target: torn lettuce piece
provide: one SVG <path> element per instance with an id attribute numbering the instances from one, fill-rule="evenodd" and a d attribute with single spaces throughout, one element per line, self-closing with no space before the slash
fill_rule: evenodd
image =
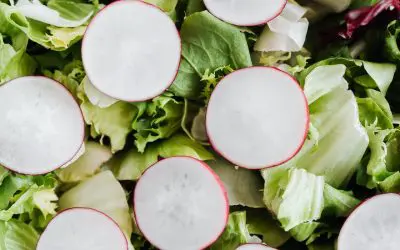
<path id="1" fill-rule="evenodd" d="M 0 32 L 0 85 L 12 79 L 24 76 L 32 75 L 35 71 L 37 67 L 37 63 L 26 53 L 24 49 L 21 49 L 17 51 L 15 49 L 12 45 L 3 42 L 3 38 Z"/>
<path id="2" fill-rule="evenodd" d="M 346 186 L 348 182 L 359 166 L 363 155 L 367 148 L 368 144 L 368 137 L 366 132 L 359 120 L 358 108 L 354 94 L 348 88 L 348 84 L 344 77 L 346 69 L 345 65 L 328 65 L 316 67 L 309 73 L 305 79 L 304 92 L 307 98 L 309 105 L 311 128 L 309 137 L 298 154 L 291 160 L 283 165 L 289 168 L 293 167 L 306 169 L 308 172 L 326 177 L 324 181 L 337 188 Z"/>
<path id="3" fill-rule="evenodd" d="M 213 159 L 213 155 L 209 152 L 201 145 L 182 134 L 175 134 L 170 138 L 153 144 L 147 147 L 145 151 L 141 153 L 134 149 L 114 155 L 110 162 L 105 164 L 107 168 L 111 169 L 115 176 L 119 180 L 131 180 L 135 181 L 139 179 L 143 172 L 149 167 L 158 161 L 158 157 L 169 158 L 167 157 L 184 156 L 192 157 L 204 161 Z"/>
<path id="4" fill-rule="evenodd" d="M 98 90 L 90 81 L 88 77 L 85 77 L 82 82 L 84 91 L 88 99 L 92 104 L 101 108 L 106 108 L 118 102 L 118 100 L 106 95 Z"/>
<path id="5" fill-rule="evenodd" d="M 368 188 L 377 188 L 387 192 L 396 192 L 400 191 L 400 180 L 399 176 L 400 168 L 400 155 L 399 150 L 400 132 L 398 128 L 394 129 L 381 129 L 375 126 L 377 124 L 372 124 L 367 127 L 368 135 L 370 139 L 369 146 L 369 152 L 365 157 L 366 160 L 362 167 L 358 172 L 357 179 L 357 184 L 366 186 Z"/>
<path id="6" fill-rule="evenodd" d="M 104 171 L 82 182 L 78 185 L 64 193 L 60 198 L 59 205 L 61 210 L 73 207 L 87 207 L 99 210 L 112 218 L 121 228 L 126 235 L 130 236 L 132 232 L 132 220 L 130 214 L 129 207 L 126 199 L 125 192 L 123 188 L 110 171 Z M 105 196 L 108 200 L 103 200 Z"/>
<path id="7" fill-rule="evenodd" d="M 21 36 L 22 33 L 31 40 L 46 48 L 57 51 L 63 51 L 69 48 L 81 39 L 86 28 L 86 24 L 93 15 L 100 8 L 94 4 L 80 3 L 65 1 L 52 0 L 47 3 L 47 7 L 38 0 L 19 0 L 16 6 L 11 6 L 0 2 L 0 24 L 3 26 L 0 32 L 7 34 L 13 38 L 13 43 L 18 44 L 18 47 L 22 47 L 24 43 L 26 48 L 26 43 Z"/>
<path id="8" fill-rule="evenodd" d="M 284 231 L 280 226 L 278 221 L 274 219 L 270 213 L 264 208 L 259 208 L 257 209 L 246 209 L 247 225 L 250 234 L 259 236 L 262 240 L 265 243 L 269 246 L 273 247 L 278 248 L 284 244 L 291 236 L 289 233 Z"/>
<path id="9" fill-rule="evenodd" d="M 252 65 L 249 48 L 246 37 L 241 28 L 223 22 L 206 11 L 197 12 L 185 18 L 180 31 L 182 42 L 182 59 L 177 77 L 169 90 L 178 96 L 198 100 L 203 87 L 201 82 L 201 78 L 208 68 L 211 71 L 224 66 L 228 65 L 234 69 L 244 68 Z"/>
<path id="10" fill-rule="evenodd" d="M 210 250 L 232 250 L 236 249 L 240 245 L 246 243 L 262 243 L 257 237 L 252 237 L 249 232 L 246 223 L 246 211 L 239 211 L 237 212 L 232 212 L 229 216 L 228 223 L 224 231 L 217 241 L 210 246 Z"/>
<path id="11" fill-rule="evenodd" d="M 365 126 L 375 123 L 378 128 L 385 129 L 389 129 L 393 128 L 393 116 L 389 104 L 382 93 L 378 91 L 371 89 L 367 89 L 366 92 L 367 97 L 361 98 L 357 98 L 357 102 L 359 110 L 359 115 L 361 123 Z"/>
<path id="12" fill-rule="evenodd" d="M 309 24 L 306 18 L 303 18 L 307 10 L 299 5 L 289 2 L 279 16 L 268 22 L 264 30 L 254 46 L 254 50 L 257 51 L 267 52 L 276 51 L 291 52 L 300 51 L 304 44 L 308 29 Z"/>
<path id="13" fill-rule="evenodd" d="M 306 241 L 310 243 L 316 239 L 322 233 L 316 234 L 319 230 L 325 228 L 323 221 L 327 217 L 344 217 L 360 202 L 349 192 L 335 189 L 324 181 L 324 177 L 312 174 L 303 169 L 289 168 L 285 165 L 270 169 L 262 170 L 262 174 L 265 180 L 263 200 L 267 207 L 277 219 L 280 223 L 283 229 L 288 232 L 298 241 Z"/>
<path id="14" fill-rule="evenodd" d="M 168 138 L 180 129 L 184 107 L 183 101 L 178 100 L 173 94 L 167 92 L 162 95 L 155 98 L 150 102 L 143 104 L 139 104 L 138 109 L 139 109 L 137 118 L 132 121 L 132 129 L 135 130 L 134 136 L 135 138 L 135 144 L 139 152 L 144 152 L 147 144 L 162 139 Z"/>
<path id="15" fill-rule="evenodd" d="M 127 136 L 132 130 L 132 122 L 137 116 L 139 111 L 136 105 L 129 103 L 119 101 L 106 108 L 101 108 L 92 104 L 85 95 L 83 88 L 83 83 L 80 84 L 77 90 L 77 95 L 81 102 L 80 106 L 86 123 L 91 126 L 91 135 L 94 139 L 101 135 L 101 142 L 105 136 L 109 137 L 111 145 L 111 149 L 113 153 L 123 149 L 125 145 Z"/>
<path id="16" fill-rule="evenodd" d="M 94 9 L 91 5 L 85 4 L 80 3 L 68 4 L 68 1 L 64 2 L 60 1 L 61 5 L 58 1 L 51 0 L 48 4 L 50 7 L 43 4 L 38 0 L 19 0 L 15 6 L 15 7 L 21 14 L 30 19 L 55 26 L 59 27 L 63 27 L 74 28 L 82 25 L 86 23 L 94 13 Z M 73 16 L 74 18 L 69 19 L 62 17 L 69 14 L 68 18 L 69 17 Z M 78 16 L 79 18 L 75 18 Z"/>
<path id="17" fill-rule="evenodd" d="M 259 172 L 252 171 L 247 169 L 236 167 L 233 165 L 220 158 L 216 158 L 215 160 L 207 161 L 208 164 L 215 172 L 220 178 L 224 185 L 226 189 L 230 206 L 235 206 L 237 205 L 254 208 L 262 208 L 266 206 L 263 202 L 262 197 L 263 182 Z"/>
<path id="18" fill-rule="evenodd" d="M 106 146 L 100 144 L 96 142 L 89 141 L 85 143 L 85 152 L 74 162 L 69 165 L 65 168 L 54 171 L 62 183 L 72 183 L 82 181 L 87 179 L 91 177 L 97 173 L 100 169 L 103 163 L 107 162 L 112 156 L 110 148 Z"/>
<path id="19" fill-rule="evenodd" d="M 6 222 L 0 222 L 0 249 L 9 250 L 32 250 L 36 248 L 37 243 L 39 239 L 39 234 L 32 226 L 17 220 L 13 219 Z"/>
<path id="20" fill-rule="evenodd" d="M 384 96 L 393 80 L 396 69 L 396 65 L 388 63 L 378 63 L 346 58 L 337 57 L 323 60 L 310 66 L 299 74 L 298 79 L 301 85 L 304 85 L 306 77 L 310 74 L 310 72 L 317 68 L 317 67 L 331 65 L 339 65 L 341 64 L 346 66 L 346 74 L 347 80 L 351 80 L 350 84 L 357 84 L 366 89 L 375 89 L 380 91 Z"/>

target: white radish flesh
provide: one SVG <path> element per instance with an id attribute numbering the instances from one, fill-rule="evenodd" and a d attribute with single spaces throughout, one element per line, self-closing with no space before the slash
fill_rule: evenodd
<path id="1" fill-rule="evenodd" d="M 159 95 L 171 85 L 175 78 L 179 67 L 181 52 L 181 42 L 179 34 L 173 21 L 161 10 L 149 4 L 139 1 L 118 1 L 109 5 L 99 12 L 90 23 L 83 39 L 82 50 L 82 58 L 88 77 L 93 85 L 103 93 L 116 99 L 134 102 L 150 99 Z"/>
<path id="2" fill-rule="evenodd" d="M 215 150 L 228 160 L 237 165 L 251 169 L 258 169 L 280 165 L 293 157 L 299 151 L 305 140 L 308 131 L 309 121 L 309 115 L 307 102 L 303 92 L 294 78 L 286 73 L 275 68 L 265 67 L 250 67 L 232 73 L 221 80 L 211 95 L 206 114 L 206 126 L 209 139 Z"/>
<path id="3" fill-rule="evenodd" d="M 264 244 L 258 243 L 250 243 L 248 244 L 244 244 L 235 249 L 238 250 L 275 250 L 277 249 L 268 246 Z"/>
<path id="4" fill-rule="evenodd" d="M 287 0 L 218 0 L 204 0 L 204 3 L 209 11 L 215 16 L 220 19 L 229 23 L 240 26 L 253 26 L 260 25 L 264 24 L 278 16 L 283 10 L 287 2 Z"/>
<path id="5" fill-rule="evenodd" d="M 344 224 L 340 232 L 338 240 L 338 250 L 384 250 L 395 250 L 399 249 L 400 243 L 400 215 L 399 211 L 400 205 L 400 194 L 388 193 L 375 196 L 363 202 L 353 211 Z"/>
<path id="6" fill-rule="evenodd" d="M 135 218 L 138 226 L 146 238 L 157 247 L 164 250 L 190 250 L 206 248 L 218 238 L 226 226 L 229 210 L 229 206 L 225 190 L 219 178 L 205 163 L 189 157 L 174 157 L 162 160 L 148 169 L 139 180 L 136 186 L 134 196 L 134 206 Z"/>
<path id="7" fill-rule="evenodd" d="M 11 170 L 19 173 L 36 175 L 50 172 L 72 160 L 82 146 L 84 138 L 84 130 L 85 124 L 79 107 L 72 95 L 59 83 L 51 79 L 44 77 L 30 77 L 17 78 L 0 87 L 0 114 L 3 119 L 0 125 L 0 163 Z"/>
<path id="8" fill-rule="evenodd" d="M 96 210 L 88 208 L 73 208 L 71 209 L 65 210 L 56 216 L 49 224 L 39 239 L 36 250 L 86 250 L 90 249 L 103 250 L 128 250 L 128 243 L 122 231 L 114 221 L 106 215 Z"/>

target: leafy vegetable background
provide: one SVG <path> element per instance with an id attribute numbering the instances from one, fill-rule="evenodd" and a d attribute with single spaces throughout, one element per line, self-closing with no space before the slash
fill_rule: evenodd
<path id="1" fill-rule="evenodd" d="M 14 1 L 0 0 L 0 84 L 21 76 L 40 74 L 53 78 L 66 86 L 80 104 L 87 126 L 88 135 L 80 158 L 67 167 L 43 176 L 21 176 L 0 167 L 0 250 L 34 250 L 40 234 L 58 210 L 76 206 L 87 206 L 103 211 L 117 222 L 131 241 L 131 249 L 153 249 L 136 227 L 132 215 L 132 189 L 144 170 L 161 158 L 183 155 L 206 161 L 222 179 L 228 192 L 231 208 L 228 225 L 220 238 L 209 249 L 233 250 L 240 244 L 248 242 L 263 242 L 280 249 L 296 249 L 324 250 L 333 249 L 337 235 L 346 216 L 363 199 L 379 192 L 400 192 L 400 73 L 396 70 L 400 62 L 400 20 L 400 2 L 396 0 L 310 0 L 289 1 L 287 8 L 279 17 L 287 26 L 272 21 L 264 26 L 248 28 L 234 26 L 217 19 L 205 10 L 202 0 L 145 0 L 160 7 L 177 23 L 182 39 L 182 60 L 176 80 L 169 90 L 159 97 L 144 103 L 129 103 L 113 99 L 97 91 L 86 77 L 80 54 L 81 39 L 91 18 L 109 2 L 94 0 L 24 0 Z M 221 78 L 232 71 L 253 65 L 263 65 L 279 67 L 296 77 L 303 88 L 309 103 L 311 122 L 307 141 L 297 156 L 290 161 L 275 168 L 258 171 L 239 169 L 217 156 L 210 148 L 204 126 L 205 111 L 210 94 Z M 45 13 L 56 13 L 61 17 L 54 20 Z"/>

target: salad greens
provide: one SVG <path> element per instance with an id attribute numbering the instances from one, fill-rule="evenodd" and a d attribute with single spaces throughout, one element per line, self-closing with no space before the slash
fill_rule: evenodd
<path id="1" fill-rule="evenodd" d="M 80 53 L 81 40 L 91 18 L 109 2 L 94 0 L 21 0 L 17 1 L 0 1 L 0 85 L 17 77 L 39 74 L 55 79 L 65 86 L 79 103 L 87 126 L 84 153 L 69 165 L 49 174 L 38 176 L 24 176 L 0 167 L 0 250 L 34 250 L 40 235 L 57 212 L 63 209 L 79 206 L 95 208 L 107 214 L 116 221 L 130 241 L 131 249 L 153 249 L 136 227 L 132 214 L 132 190 L 143 172 L 162 157 L 187 156 L 207 162 L 224 183 L 229 199 L 231 211 L 226 229 L 210 249 L 234 250 L 240 243 L 261 242 L 280 249 L 305 249 L 314 250 L 335 249 L 335 242 L 344 219 L 363 199 L 382 192 L 400 192 L 400 74 L 397 69 L 400 65 L 400 2 L 384 0 L 290 0 L 281 15 L 265 25 L 247 28 L 234 26 L 216 18 L 205 9 L 202 0 L 145 0 L 163 9 L 176 22 L 182 41 L 182 60 L 174 84 L 163 94 L 147 102 L 130 103 L 114 99 L 98 91 L 86 76 Z M 304 146 L 293 159 L 277 167 L 256 171 L 239 168 L 222 159 L 209 147 L 205 124 L 205 112 L 210 95 L 221 79 L 232 71 L 254 65 L 273 66 L 289 73 L 298 80 L 308 101 L 310 117 L 310 128 Z M 359 18 L 352 18 L 355 12 Z"/>

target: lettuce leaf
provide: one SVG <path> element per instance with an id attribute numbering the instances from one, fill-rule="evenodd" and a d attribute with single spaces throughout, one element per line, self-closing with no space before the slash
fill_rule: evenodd
<path id="1" fill-rule="evenodd" d="M 234 69 L 247 67 L 252 65 L 250 54 L 245 35 L 240 28 L 234 26 L 226 23 L 213 16 L 207 11 L 195 13 L 185 18 L 180 31 L 182 42 L 182 59 L 177 77 L 170 89 L 175 95 L 191 99 L 199 99 L 203 87 L 200 81 L 207 69 L 213 71 L 218 68 L 228 65 Z"/>
<path id="2" fill-rule="evenodd" d="M 240 245 L 245 243 L 256 242 L 261 242 L 258 238 L 253 238 L 249 233 L 246 223 L 246 211 L 237 211 L 239 212 L 234 212 L 229 215 L 228 223 L 224 231 L 217 241 L 212 245 L 211 244 L 210 250 L 232 250 L 236 249 Z"/>
<path id="3" fill-rule="evenodd" d="M 188 156 L 204 161 L 213 159 L 213 155 L 202 146 L 184 135 L 180 134 L 175 134 L 170 138 L 151 145 L 142 153 L 138 152 L 135 148 L 114 156 L 111 161 L 105 164 L 107 168 L 111 169 L 115 176 L 119 180 L 138 180 L 144 171 L 149 167 L 158 161 L 158 157 L 169 158 L 167 157 L 182 156 Z"/>
<path id="4" fill-rule="evenodd" d="M 0 222 L 0 249 L 9 250 L 32 250 L 36 249 L 36 246 L 39 239 L 39 234 L 34 228 L 29 225 L 14 219 L 7 222 Z"/>
<path id="5" fill-rule="evenodd" d="M 158 140 L 168 138 L 176 132 L 181 126 L 181 124 L 184 106 L 183 102 L 174 97 L 172 94 L 167 92 L 162 95 L 155 98 L 152 101 L 145 104 L 139 104 L 139 114 L 132 124 L 132 129 L 135 130 L 134 136 L 135 138 L 135 144 L 139 152 L 143 153 L 148 143 L 154 142 Z"/>

